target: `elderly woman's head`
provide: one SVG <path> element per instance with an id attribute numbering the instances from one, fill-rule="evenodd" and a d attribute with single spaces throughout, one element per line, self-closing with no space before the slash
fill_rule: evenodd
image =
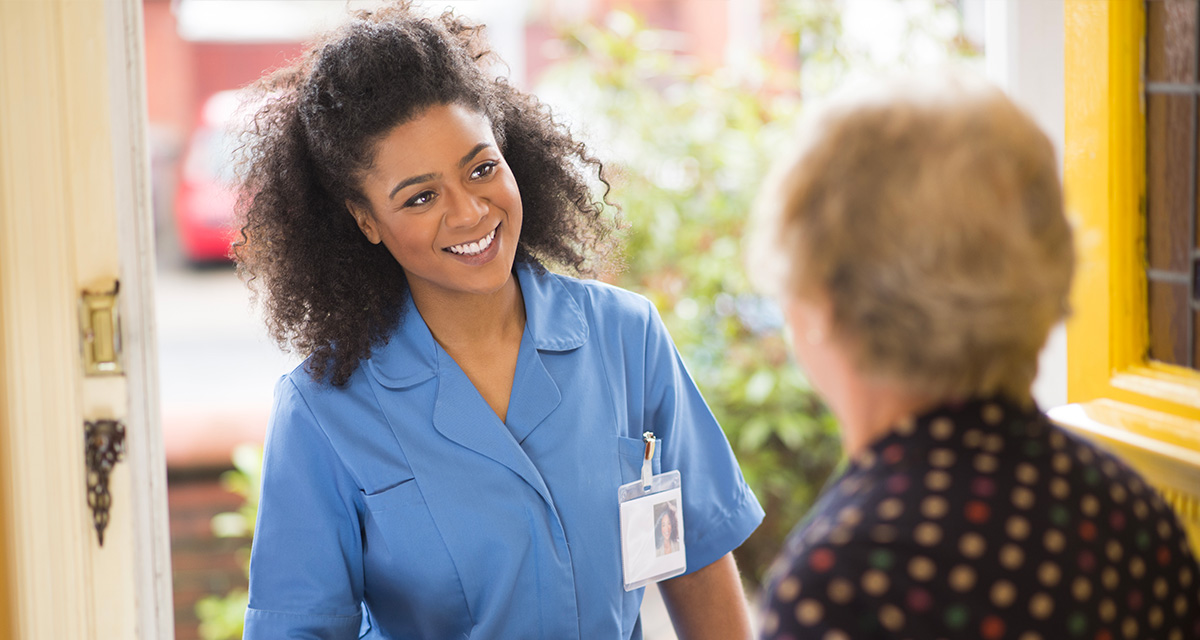
<path id="1" fill-rule="evenodd" d="M 828 338 L 840 344 L 859 373 L 898 384 L 912 393 L 942 399 L 1001 394 L 1022 402 L 1028 399 L 1039 352 L 1052 326 L 1066 314 L 1074 261 L 1072 233 L 1065 216 L 1053 145 L 1032 120 L 997 89 L 957 79 L 931 87 L 928 82 L 896 83 L 885 90 L 831 102 L 810 121 L 797 156 L 777 172 L 759 204 L 749 266 L 760 283 L 783 301 L 807 301 L 826 310 Z M 796 335 L 797 342 L 813 336 Z"/>

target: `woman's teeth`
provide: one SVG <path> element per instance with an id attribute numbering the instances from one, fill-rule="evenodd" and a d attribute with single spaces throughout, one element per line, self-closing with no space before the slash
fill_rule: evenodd
<path id="1" fill-rule="evenodd" d="M 456 245 L 447 248 L 447 250 L 458 255 L 471 256 L 480 254 L 490 246 L 494 239 L 496 231 L 494 228 L 488 235 L 478 241 Z"/>

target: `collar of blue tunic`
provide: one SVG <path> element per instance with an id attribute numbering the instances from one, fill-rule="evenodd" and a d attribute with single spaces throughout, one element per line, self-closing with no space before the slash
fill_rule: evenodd
<path id="1" fill-rule="evenodd" d="M 588 339 L 589 329 L 579 302 L 571 295 L 563 281 L 563 277 L 539 270 L 527 263 L 518 263 L 514 269 L 521 287 L 526 311 L 526 330 L 538 351 L 570 351 L 583 345 Z M 436 376 L 438 367 L 437 344 L 409 296 L 404 303 L 400 326 L 386 344 L 374 350 L 367 364 L 381 384 L 393 388 L 401 388 L 415 385 Z"/>

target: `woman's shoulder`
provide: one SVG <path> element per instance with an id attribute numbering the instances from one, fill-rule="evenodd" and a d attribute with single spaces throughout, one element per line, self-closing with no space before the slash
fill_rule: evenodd
<path id="1" fill-rule="evenodd" d="M 275 393 L 276 401 L 301 402 L 307 405 L 322 405 L 356 393 L 365 381 L 363 378 L 364 368 L 369 358 L 364 358 L 343 385 L 334 385 L 332 378 L 332 371 L 326 370 L 323 375 L 314 375 L 312 367 L 314 356 L 309 356 L 289 371 L 281 375 L 276 384 Z"/>
<path id="2" fill-rule="evenodd" d="M 657 315 L 657 311 L 653 303 L 646 296 L 613 284 L 593 279 L 587 279 L 547 272 L 543 277 L 551 279 L 561 285 L 563 290 L 580 304 L 584 311 L 591 316 L 628 321 L 638 321 L 644 325 Z"/>

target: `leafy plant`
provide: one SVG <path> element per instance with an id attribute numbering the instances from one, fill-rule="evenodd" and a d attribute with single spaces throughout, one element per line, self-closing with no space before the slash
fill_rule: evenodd
<path id="1" fill-rule="evenodd" d="M 213 533 L 219 537 L 242 538 L 248 539 L 252 536 L 259 503 L 262 467 L 262 446 L 257 444 L 243 444 L 236 447 L 231 458 L 235 468 L 222 474 L 220 481 L 225 489 L 242 497 L 244 501 L 237 511 L 218 514 L 212 521 Z M 200 620 L 199 633 L 206 640 L 234 640 L 242 638 L 245 611 L 248 605 L 248 594 L 244 588 L 236 588 L 222 596 L 206 596 L 197 602 L 195 609 Z M 249 545 L 238 550 L 239 560 L 247 577 L 249 569 Z"/>
<path id="2" fill-rule="evenodd" d="M 604 26 L 582 25 L 565 34 L 574 54 L 545 80 L 552 94 L 576 96 L 576 121 L 589 122 L 615 159 L 612 198 L 620 204 L 630 228 L 624 241 L 624 270 L 615 277 L 618 284 L 647 295 L 656 304 L 693 375 L 730 440 L 747 479 L 767 511 L 766 521 L 738 552 L 739 562 L 751 582 L 757 583 L 793 524 L 804 514 L 841 454 L 835 424 L 790 359 L 777 306 L 753 291 L 741 263 L 741 240 L 748 213 L 770 163 L 786 148 L 787 128 L 801 106 L 794 86 L 778 91 L 766 84 L 773 74 L 765 61 L 741 75 L 723 69 L 709 74 L 670 51 L 648 49 L 653 33 L 632 14 L 615 13 Z"/>
<path id="3" fill-rule="evenodd" d="M 802 91 L 825 91 L 854 69 L 915 64 L 913 60 L 875 60 L 863 42 L 852 42 L 842 33 L 849 3 L 844 0 L 778 0 L 767 4 L 765 55 L 717 69 L 704 69 L 694 60 L 671 49 L 672 38 L 653 29 L 632 13 L 613 12 L 603 24 L 580 24 L 562 34 L 570 55 L 548 74 L 538 93 L 559 97 L 572 122 L 587 125 L 582 138 L 596 141 L 614 174 L 612 197 L 631 226 L 624 243 L 624 270 L 616 276 L 616 283 L 649 296 L 656 304 L 693 375 L 730 440 L 745 476 L 767 512 L 765 522 L 737 552 L 741 568 L 752 584 L 757 585 L 792 527 L 807 511 L 842 455 L 835 422 L 789 357 L 778 307 L 752 290 L 741 261 L 741 241 L 747 217 L 770 165 L 790 152 L 790 128 L 802 109 Z M 947 59 L 976 53 L 962 37 L 961 16 L 947 0 L 908 0 L 900 4 L 904 20 L 896 41 Z"/>

